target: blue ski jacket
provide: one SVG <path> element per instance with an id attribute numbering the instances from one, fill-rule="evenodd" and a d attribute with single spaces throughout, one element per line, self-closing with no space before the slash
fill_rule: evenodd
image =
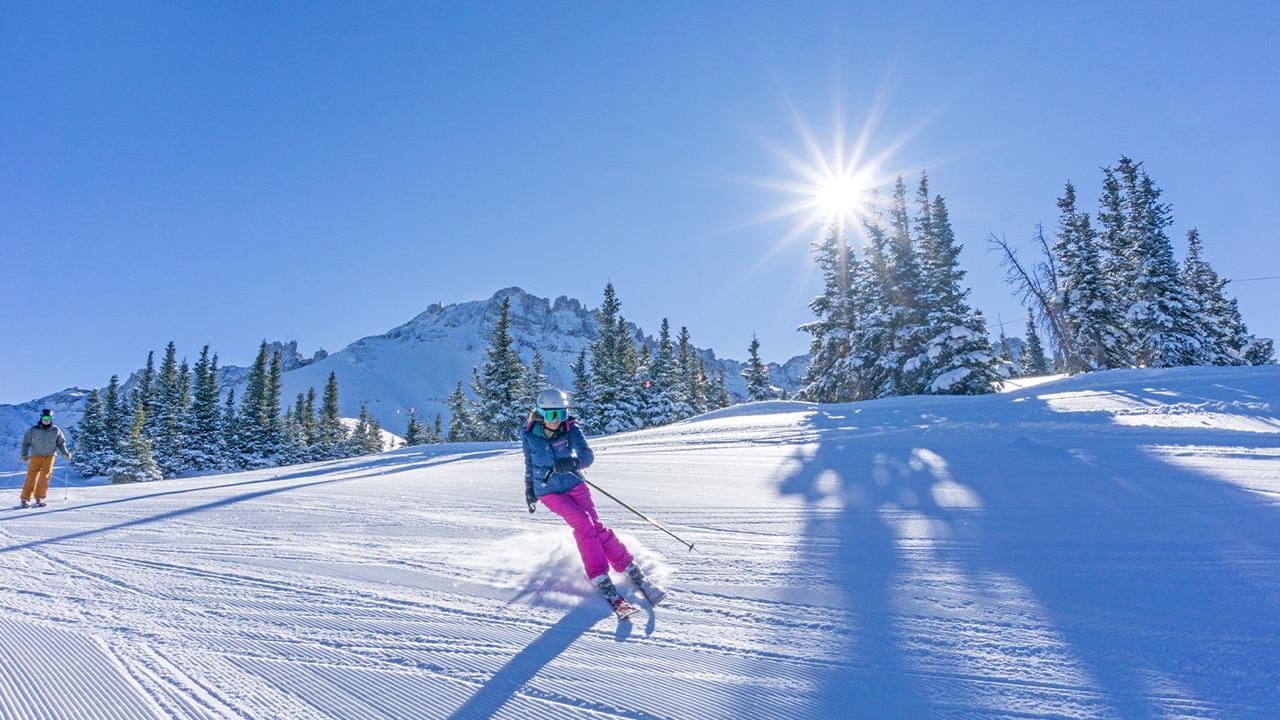
<path id="1" fill-rule="evenodd" d="M 548 494 L 566 492 L 582 482 L 583 478 L 578 472 L 554 473 L 555 460 L 562 458 L 576 458 L 578 470 L 588 467 L 592 464 L 594 457 L 576 420 L 570 416 L 548 439 L 541 420 L 536 419 L 527 424 L 521 435 L 525 462 L 525 482 L 532 485 L 538 497 Z"/>

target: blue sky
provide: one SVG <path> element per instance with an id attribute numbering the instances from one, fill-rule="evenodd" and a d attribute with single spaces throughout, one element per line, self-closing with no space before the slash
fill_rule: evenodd
<path id="1" fill-rule="evenodd" d="M 435 303 L 481 299 L 506 286 L 598 304 L 606 281 L 616 284 L 625 316 L 653 333 L 664 316 L 722 356 L 743 358 L 754 331 L 767 360 L 805 353 L 809 337 L 797 331 L 819 286 L 799 216 L 775 217 L 793 199 L 768 184 L 802 179 L 790 159 L 809 159 L 806 133 L 829 151 L 836 136 L 863 137 L 882 170 L 915 179 L 923 169 L 951 210 L 974 306 L 1020 335 L 1022 314 L 984 240 L 989 232 L 1028 245 L 1037 222 L 1053 229 L 1063 184 L 1074 181 L 1086 209 L 1095 209 L 1104 167 L 1126 154 L 1142 161 L 1172 207 L 1178 252 L 1188 228 L 1199 227 L 1210 263 L 1227 278 L 1280 276 L 1277 209 L 1280 117 L 1280 12 L 1270 3 L 438 3 L 5 3 L 0 20 L 0 402 L 21 402 L 71 386 L 101 386 L 114 373 L 126 374 L 172 339 L 192 361 L 206 342 L 229 364 L 249 364 L 261 339 L 296 339 L 305 354 L 386 331 Z M 1280 336 L 1280 280 L 1233 283 L 1249 328 L 1262 335 Z"/>

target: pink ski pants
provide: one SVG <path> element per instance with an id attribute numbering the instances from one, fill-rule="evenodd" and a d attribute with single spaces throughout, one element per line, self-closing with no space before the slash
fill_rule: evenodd
<path id="1" fill-rule="evenodd" d="M 572 529 L 588 578 L 594 578 L 608 573 L 609 565 L 617 572 L 623 572 L 632 561 L 632 556 L 622 542 L 617 539 L 614 533 L 599 520 L 588 486 L 583 482 L 564 493 L 543 495 L 540 500 L 543 504 L 565 520 Z"/>

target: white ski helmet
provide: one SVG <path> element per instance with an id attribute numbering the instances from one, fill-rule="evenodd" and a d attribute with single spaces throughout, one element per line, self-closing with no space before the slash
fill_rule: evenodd
<path id="1" fill-rule="evenodd" d="M 558 389 L 550 388 L 539 392 L 536 403 L 538 408 L 543 410 L 552 409 L 567 409 L 569 406 L 569 398 L 564 392 Z"/>

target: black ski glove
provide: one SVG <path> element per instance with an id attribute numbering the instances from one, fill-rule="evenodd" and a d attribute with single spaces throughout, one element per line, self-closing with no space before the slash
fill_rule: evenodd
<path id="1" fill-rule="evenodd" d="M 561 473 L 574 473 L 578 468 L 579 462 L 576 458 L 568 457 L 566 458 L 559 458 L 555 460 L 554 467 L 554 472 L 558 474 Z"/>
<path id="2" fill-rule="evenodd" d="M 528 509 L 531 514 L 535 512 L 538 500 L 535 492 L 532 483 L 525 483 L 525 499 Z"/>

